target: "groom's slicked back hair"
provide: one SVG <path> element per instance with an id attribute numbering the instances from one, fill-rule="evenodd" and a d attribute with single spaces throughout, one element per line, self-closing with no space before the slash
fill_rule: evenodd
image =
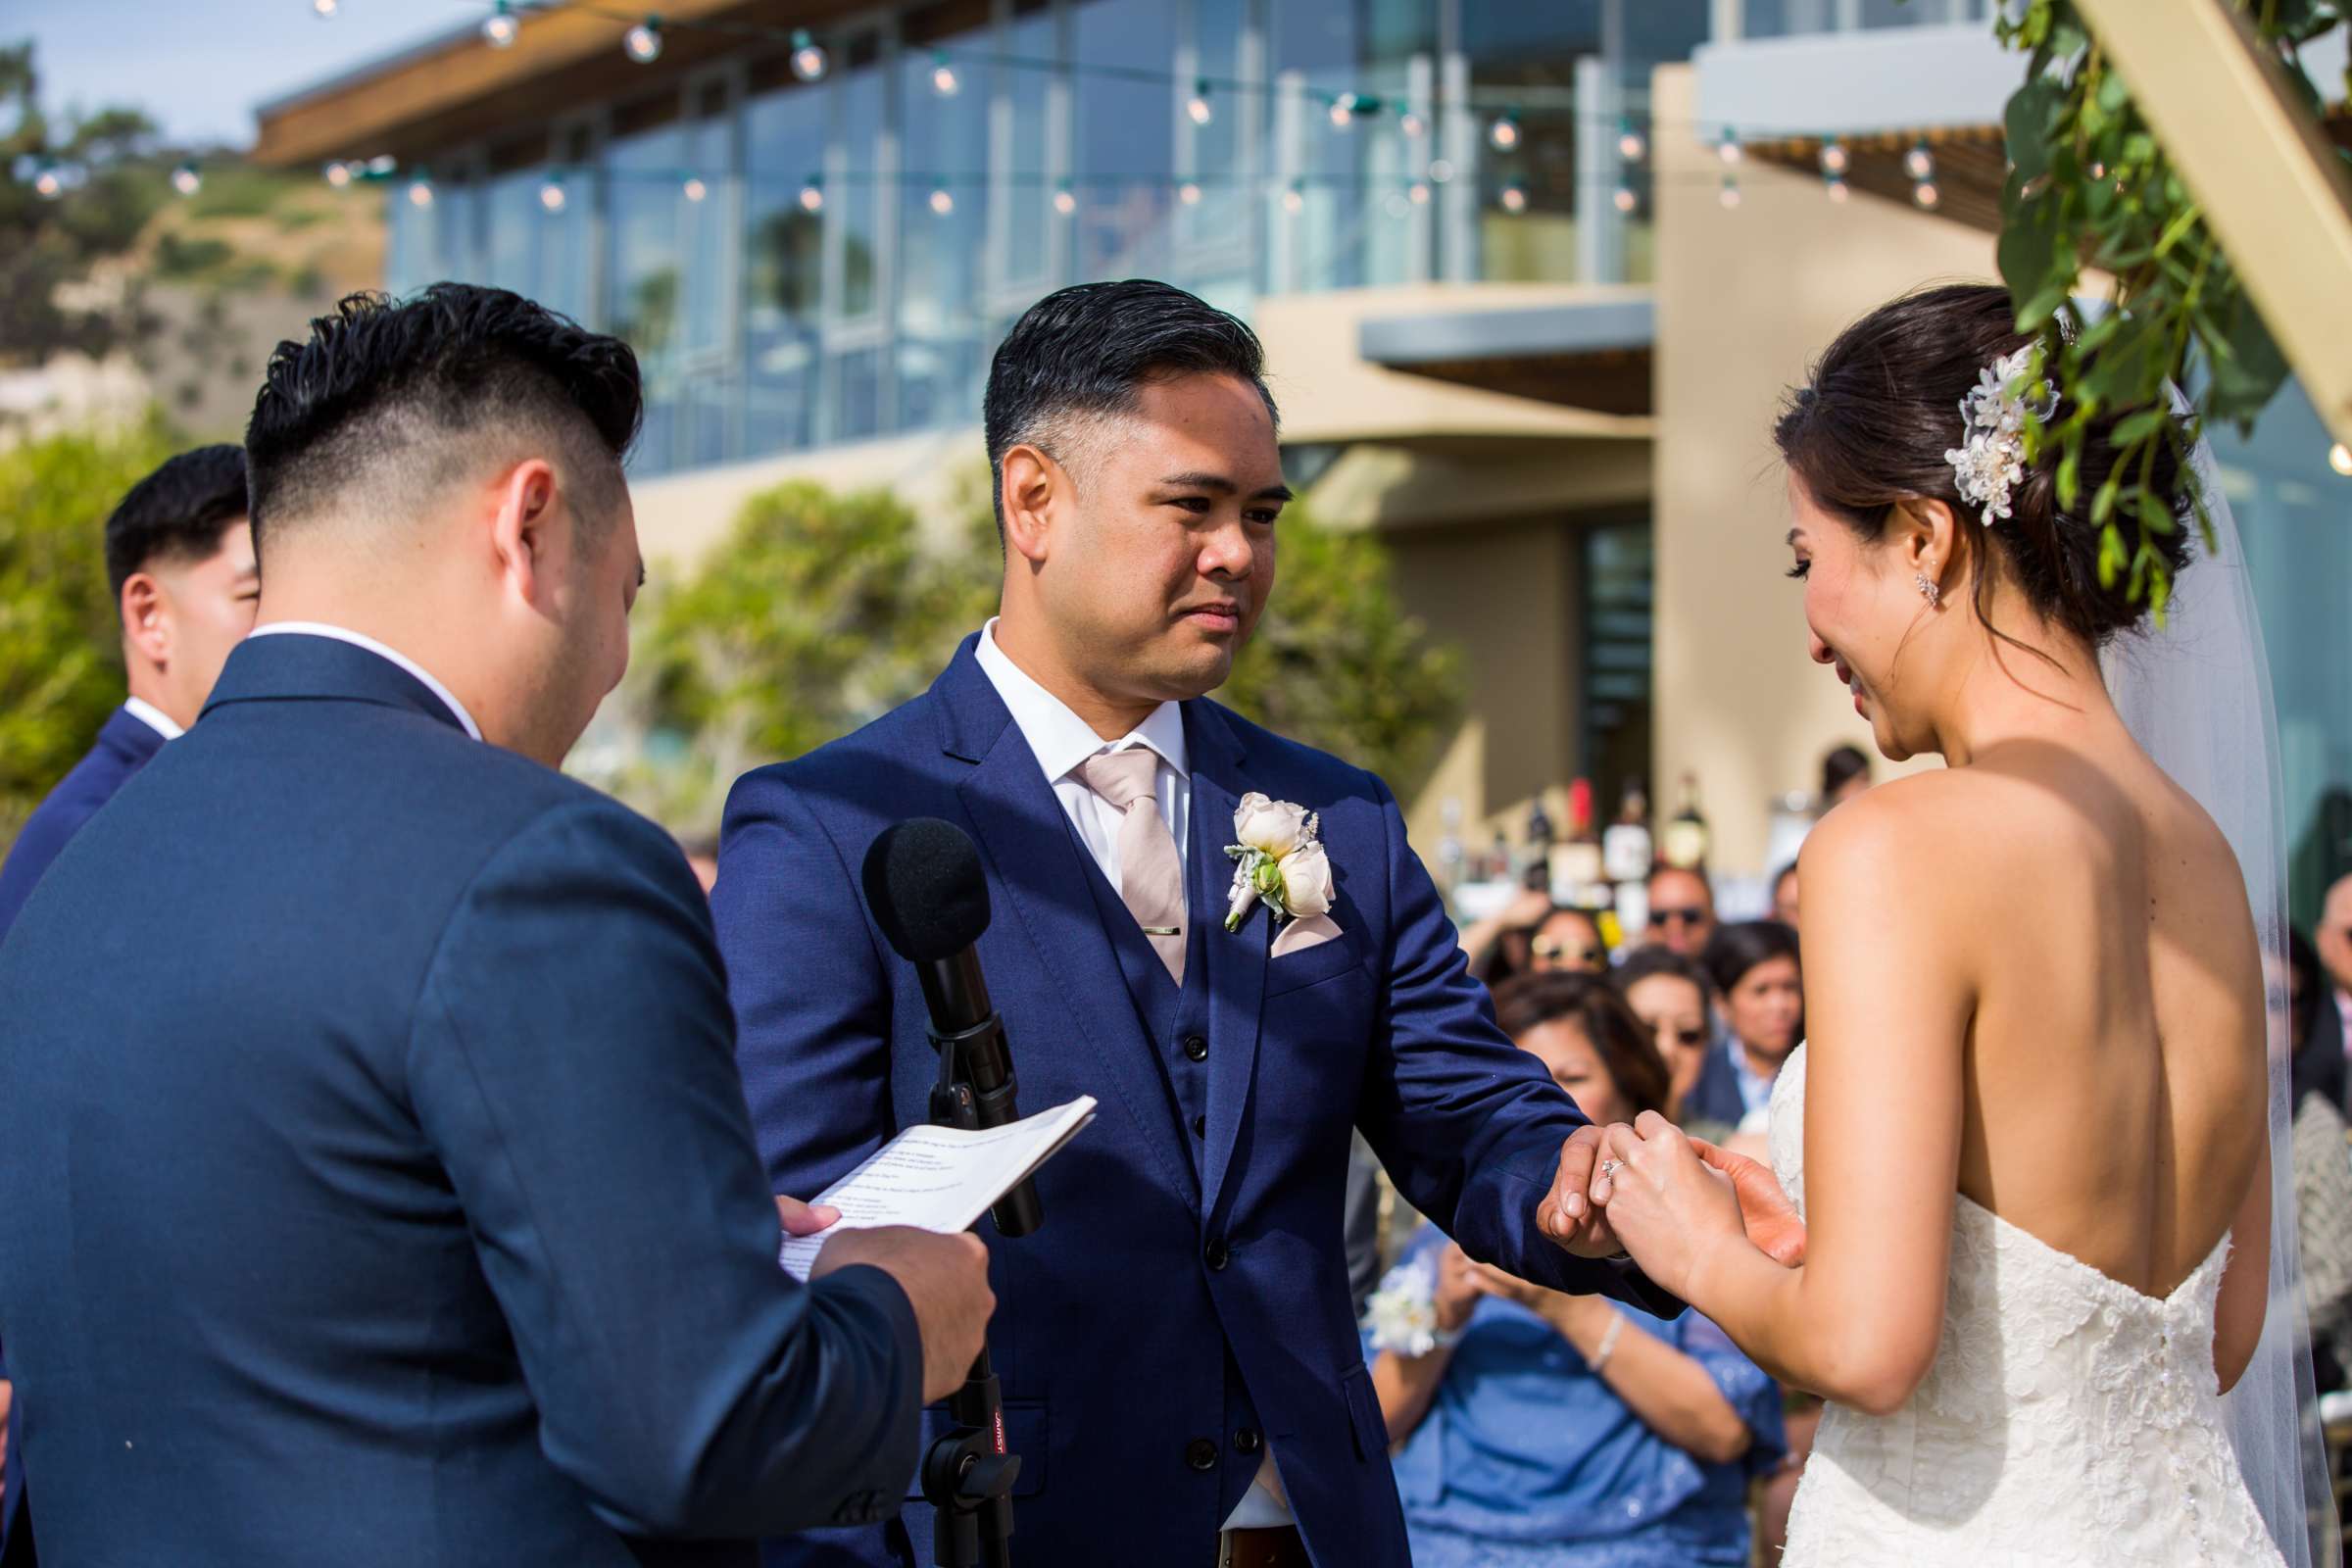
<path id="1" fill-rule="evenodd" d="M 1003 531 L 1003 458 L 1013 446 L 1030 444 L 1069 466 L 1075 460 L 1069 449 L 1077 426 L 1087 419 L 1134 412 L 1148 384 L 1195 374 L 1230 374 L 1251 385 L 1278 425 L 1279 414 L 1263 380 L 1263 348 L 1253 331 L 1240 319 L 1164 281 L 1133 279 L 1066 287 L 1039 301 L 1016 323 L 994 355 L 984 401 L 984 422 L 1000 535 Z"/>
<path id="2" fill-rule="evenodd" d="M 360 496 L 376 513 L 393 514 L 424 503 L 442 487 L 504 458 L 539 455 L 555 463 L 585 523 L 596 526 L 612 516 L 622 491 L 621 464 L 642 420 L 638 364 L 630 347 L 507 290 L 442 281 L 402 302 L 377 292 L 348 295 L 332 314 L 314 320 L 308 341 L 282 341 L 273 352 L 248 426 L 245 444 L 256 552 L 273 535 Z"/>

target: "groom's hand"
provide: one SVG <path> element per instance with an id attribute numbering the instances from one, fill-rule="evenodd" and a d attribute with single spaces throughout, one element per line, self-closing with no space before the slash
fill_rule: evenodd
<path id="1" fill-rule="evenodd" d="M 1539 1205 L 1537 1216 L 1539 1228 L 1546 1237 L 1576 1255 L 1592 1258 L 1613 1257 L 1623 1250 L 1608 1222 L 1603 1208 L 1592 1200 L 1591 1191 L 1595 1165 L 1604 1146 L 1601 1129 L 1589 1125 L 1581 1127 L 1564 1142 L 1552 1191 Z"/>

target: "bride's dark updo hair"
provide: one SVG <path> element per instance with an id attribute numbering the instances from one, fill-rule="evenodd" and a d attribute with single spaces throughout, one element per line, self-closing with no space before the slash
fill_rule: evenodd
<path id="1" fill-rule="evenodd" d="M 1774 432 L 1779 451 L 1811 499 L 1870 540 L 1878 540 L 1897 502 L 1935 500 L 1952 508 L 1970 559 L 1977 612 L 1989 627 L 1989 544 L 2037 613 L 2096 648 L 2143 621 L 2148 605 L 2128 599 L 2128 572 L 2103 588 L 2098 575 L 2100 530 L 2089 522 L 2089 502 L 2116 465 L 2112 417 L 2094 418 L 2083 440 L 2077 509 L 2059 509 L 2053 451 L 2030 466 L 2010 494 L 2011 516 L 1981 526 L 1982 508 L 1963 500 L 1946 452 L 1964 444 L 1963 402 L 1984 368 L 2034 340 L 2017 329 L 2009 292 L 1992 285 L 1951 285 L 1911 294 L 1880 308 L 1842 332 L 1817 364 L 1810 384 L 1792 391 Z M 2160 447 L 2150 481 L 2173 500 L 2176 528 L 2151 539 L 2175 575 L 2186 564 L 2193 504 L 2170 444 Z"/>

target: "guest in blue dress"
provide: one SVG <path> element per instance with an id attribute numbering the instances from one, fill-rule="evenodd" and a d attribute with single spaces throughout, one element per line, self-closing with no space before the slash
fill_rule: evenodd
<path id="1" fill-rule="evenodd" d="M 1601 1298 L 1552 1293 L 1473 1261 L 1432 1226 L 1413 1239 L 1374 1298 L 1367 1321 L 1375 1389 L 1396 1448 L 1396 1472 L 1418 1568 L 1746 1568 L 1752 1544 L 1746 1498 L 1749 1479 L 1773 1470 L 1786 1451 L 1779 1391 L 1769 1376 L 1740 1353 L 1714 1324 L 1692 1312 L 1669 1322 Z M 1498 1020 L 1520 1047 L 1541 1058 L 1595 1122 L 1626 1121 L 1666 1102 L 1669 1074 L 1646 1030 L 1604 978 L 1558 972 L 1507 981 L 1494 995 Z"/>

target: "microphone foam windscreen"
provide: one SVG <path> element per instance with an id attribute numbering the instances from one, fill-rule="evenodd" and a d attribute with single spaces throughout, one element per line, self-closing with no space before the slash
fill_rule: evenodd
<path id="1" fill-rule="evenodd" d="M 973 841 L 953 823 L 935 818 L 912 818 L 890 827 L 875 840 L 863 862 L 861 879 L 866 898 L 885 938 L 901 956 L 916 963 L 947 958 L 974 944 L 990 923 L 990 905 L 981 859 Z"/>

